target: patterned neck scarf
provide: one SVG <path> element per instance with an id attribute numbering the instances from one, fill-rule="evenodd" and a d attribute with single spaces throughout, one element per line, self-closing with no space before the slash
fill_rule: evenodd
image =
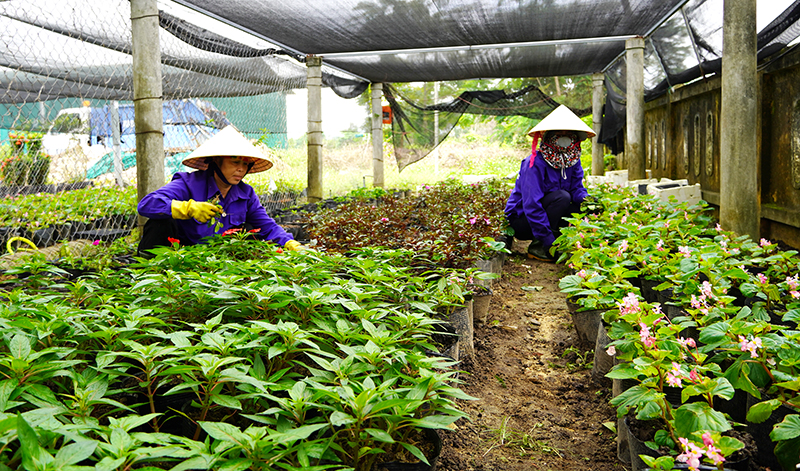
<path id="1" fill-rule="evenodd" d="M 565 169 L 573 166 L 579 162 L 581 153 L 580 141 L 574 133 L 559 137 L 554 133 L 547 133 L 541 143 L 539 148 L 546 162 L 555 169 L 560 170 L 564 179 L 566 179 L 566 174 Z M 558 140 L 564 137 L 568 137 L 572 142 L 566 147 L 559 146 Z"/>

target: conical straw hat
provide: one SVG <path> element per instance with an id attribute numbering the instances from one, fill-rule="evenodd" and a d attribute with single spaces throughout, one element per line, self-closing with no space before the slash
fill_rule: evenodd
<path id="1" fill-rule="evenodd" d="M 569 109 L 564 105 L 560 105 L 533 128 L 529 131 L 528 135 L 533 136 L 537 132 L 541 137 L 546 131 L 565 130 L 578 131 L 578 138 L 581 140 L 593 137 L 597 134 Z"/>
<path id="2" fill-rule="evenodd" d="M 257 148 L 241 133 L 234 126 L 229 125 L 207 140 L 184 159 L 182 163 L 188 167 L 206 171 L 208 167 L 207 158 L 218 156 L 231 156 L 248 157 L 256 159 L 255 163 L 248 173 L 256 173 L 265 171 L 272 167 L 273 163 L 267 159 L 263 152 Z"/>

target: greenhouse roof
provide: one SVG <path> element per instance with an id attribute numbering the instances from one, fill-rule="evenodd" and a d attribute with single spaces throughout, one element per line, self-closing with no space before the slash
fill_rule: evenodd
<path id="1" fill-rule="evenodd" d="M 360 94 L 369 82 L 399 82 L 580 75 L 606 71 L 617 83 L 624 75 L 625 39 L 645 36 L 645 87 L 650 93 L 718 71 L 722 50 L 722 0 L 193 0 L 158 0 L 164 99 L 255 95 L 306 87 L 305 57 L 315 55 L 323 57 L 323 83 L 347 98 Z M 2 103 L 25 103 L 66 97 L 122 100 L 132 99 L 130 4 L 128 0 L 91 1 L 83 0 L 9 0 L 0 2 L 0 97 Z M 800 34 L 800 0 L 759 0 L 759 4 L 782 5 L 759 33 L 759 52 L 761 59 L 782 50 Z"/>
<path id="2" fill-rule="evenodd" d="M 648 55 L 658 54 L 650 62 L 652 80 L 672 77 L 703 62 L 719 59 L 722 53 L 722 0 L 294 0 L 265 2 L 258 0 L 177 0 L 181 3 L 238 26 L 293 52 L 304 55 L 322 55 L 325 63 L 372 82 L 440 81 L 461 79 L 581 75 L 606 71 L 624 53 L 626 38 L 658 36 L 658 45 L 648 44 Z M 767 27 L 774 34 L 759 43 L 759 49 L 773 52 L 797 37 L 798 4 L 796 0 L 782 18 Z M 777 5 L 774 0 L 759 0 Z"/>

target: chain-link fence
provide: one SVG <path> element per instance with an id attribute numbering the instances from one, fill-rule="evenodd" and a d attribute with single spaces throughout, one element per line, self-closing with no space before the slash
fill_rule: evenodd
<path id="1" fill-rule="evenodd" d="M 0 3 L 0 127 L 0 242 L 13 234 L 27 236 L 43 247 L 65 238 L 109 239 L 130 231 L 136 223 L 136 145 L 133 107 L 130 3 L 125 0 L 90 2 L 83 0 L 8 0 Z M 187 154 L 220 129 L 231 124 L 273 154 L 287 146 L 287 93 L 306 86 L 306 67 L 298 57 L 171 2 L 159 3 L 163 90 L 163 120 L 166 180 L 175 172 L 188 170 L 180 163 Z M 303 188 L 296 182 L 280 181 L 280 171 L 266 176 L 254 175 L 247 182 L 256 188 L 269 212 L 294 203 Z M 360 94 L 365 86 L 324 68 L 324 82 L 343 96 Z"/>

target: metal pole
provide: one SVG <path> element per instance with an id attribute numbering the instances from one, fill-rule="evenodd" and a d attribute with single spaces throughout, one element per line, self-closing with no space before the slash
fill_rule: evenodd
<path id="1" fill-rule="evenodd" d="M 372 146 L 373 180 L 373 186 L 376 187 L 384 188 L 384 170 L 383 147 L 383 132 L 382 125 L 383 119 L 382 104 L 381 100 L 382 96 L 382 83 L 371 83 L 372 110 L 372 134 L 371 132 Z"/>
<path id="2" fill-rule="evenodd" d="M 603 113 L 604 73 L 592 74 L 593 97 L 592 98 L 593 118 L 592 116 L 593 124 L 592 128 L 596 135 L 592 140 L 592 175 L 603 175 L 605 171 L 604 166 L 604 146 L 598 142 L 600 133 Z"/>
<path id="3" fill-rule="evenodd" d="M 720 127 L 721 131 L 720 148 L 721 155 L 720 172 L 720 222 L 724 228 L 741 235 L 747 235 L 757 241 L 760 235 L 760 208 L 758 136 L 757 126 L 758 108 L 758 94 L 756 20 L 756 0 L 724 0 L 723 25 L 722 92 Z"/>
<path id="4" fill-rule="evenodd" d="M 439 140 L 439 112 L 437 109 L 434 113 L 434 143 L 435 147 L 433 153 L 434 151 L 435 174 L 438 178 L 439 172 L 439 146 L 438 148 Z M 434 105 L 438 104 L 439 96 L 439 81 L 434 82 L 434 96 L 433 103 Z"/>
<path id="5" fill-rule="evenodd" d="M 120 116 L 119 115 L 119 101 L 112 101 L 109 108 L 112 132 L 113 153 L 114 173 L 117 185 L 124 188 L 125 184 L 123 177 L 123 166 L 121 156 Z"/>
<path id="6" fill-rule="evenodd" d="M 135 117 L 137 174 L 138 200 L 165 184 L 162 111 L 162 78 L 160 58 L 159 25 L 159 16 L 156 0 L 131 0 L 132 53 L 133 65 L 133 97 Z M 139 227 L 143 226 L 146 218 L 139 216 Z"/>
<path id="7" fill-rule="evenodd" d="M 323 143 L 321 101 L 322 74 L 321 69 L 322 57 L 309 55 L 306 60 L 307 70 L 308 119 L 307 126 L 308 181 L 308 202 L 317 202 L 323 200 L 323 154 L 322 149 Z"/>
<path id="8" fill-rule="evenodd" d="M 640 180 L 646 177 L 644 144 L 645 140 L 644 111 L 644 53 L 645 43 L 643 38 L 634 38 L 626 41 L 627 83 L 626 98 L 626 113 L 625 158 L 628 163 L 628 180 Z"/>

